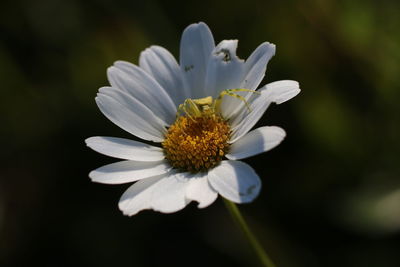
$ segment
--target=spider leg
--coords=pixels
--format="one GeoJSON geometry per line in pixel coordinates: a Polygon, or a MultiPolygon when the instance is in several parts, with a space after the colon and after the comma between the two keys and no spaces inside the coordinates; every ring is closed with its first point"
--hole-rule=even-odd
{"type": "Polygon", "coordinates": [[[251,92],[257,94],[262,94],[259,92],[254,90],[242,88],[237,88],[233,89],[228,89],[224,91],[235,92],[240,92],[242,91],[247,92],[251,92]]]}
{"type": "Polygon", "coordinates": [[[251,112],[251,108],[249,103],[248,102],[249,97],[245,96],[242,96],[234,92],[251,92],[251,93],[260,95],[261,93],[257,91],[249,89],[241,88],[235,88],[233,89],[229,89],[222,91],[216,100],[216,107],[219,109],[220,106],[222,101],[222,97],[226,95],[227,95],[238,98],[239,99],[243,101],[245,105],[249,112],[251,112]]]}
{"type": "Polygon", "coordinates": [[[237,94],[233,92],[245,91],[249,91],[253,92],[253,90],[245,89],[229,89],[222,91],[215,101],[216,109],[219,110],[222,100],[223,97],[227,95],[233,97],[237,98],[244,102],[245,105],[249,112],[251,112],[251,108],[246,98],[238,94],[237,94]]]}
{"type": "Polygon", "coordinates": [[[201,112],[197,104],[191,99],[185,99],[185,101],[181,104],[178,107],[177,112],[177,116],[184,114],[194,121],[195,120],[194,117],[196,117],[201,116],[201,112]]]}
{"type": "Polygon", "coordinates": [[[180,117],[179,116],[183,111],[184,113],[184,104],[185,102],[181,104],[180,103],[177,109],[176,116],[176,117],[180,117]]]}
{"type": "Polygon", "coordinates": [[[197,117],[201,116],[202,113],[197,104],[191,99],[186,99],[185,102],[189,105],[187,105],[189,110],[190,111],[186,113],[192,113],[190,114],[196,117],[197,117]]]}

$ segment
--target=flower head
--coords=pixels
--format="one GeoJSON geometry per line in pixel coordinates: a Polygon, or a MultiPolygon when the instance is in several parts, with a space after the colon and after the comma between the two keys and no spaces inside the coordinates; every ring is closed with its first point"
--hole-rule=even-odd
{"type": "Polygon", "coordinates": [[[198,202],[198,207],[203,208],[213,203],[219,194],[236,203],[250,202],[256,198],[261,188],[260,178],[250,166],[240,160],[270,150],[279,144],[285,136],[285,130],[275,126],[266,126],[250,131],[271,103],[280,104],[292,98],[300,92],[298,82],[288,80],[271,83],[257,89],[265,74],[267,63],[275,53],[275,45],[265,42],[258,47],[245,62],[236,56],[237,40],[224,40],[216,46],[212,35],[207,25],[203,23],[189,25],[183,32],[180,49],[180,64],[164,47],[152,46],[141,53],[138,66],[122,61],[117,61],[107,72],[111,87],[101,87],[95,101],[105,116],[118,126],[137,137],[160,144],[150,145],[140,142],[126,139],[110,137],[91,137],[86,140],[86,144],[97,152],[124,160],[104,166],[92,171],[88,176],[95,182],[110,184],[130,183],[135,181],[122,196],[119,202],[119,208],[127,215],[133,215],[142,210],[149,209],[166,213],[178,211],[192,201],[198,202]]]}

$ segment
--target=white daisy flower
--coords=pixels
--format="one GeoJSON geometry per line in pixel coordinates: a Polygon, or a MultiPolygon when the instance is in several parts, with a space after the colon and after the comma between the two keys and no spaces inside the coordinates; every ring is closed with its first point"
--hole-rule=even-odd
{"type": "Polygon", "coordinates": [[[265,75],[267,63],[275,53],[275,45],[267,42],[261,44],[245,62],[236,56],[237,40],[224,40],[216,46],[211,32],[205,23],[189,25],[183,32],[180,47],[180,60],[179,65],[170,52],[160,46],[151,46],[140,54],[139,66],[123,61],[118,61],[106,71],[111,86],[100,88],[96,98],[96,102],[102,113],[115,124],[136,137],[160,144],[155,146],[132,140],[110,137],[91,137],[86,140],[86,144],[96,152],[124,160],[92,170],[89,175],[92,181],[107,184],[117,184],[134,182],[122,196],[119,202],[119,208],[126,215],[133,215],[142,210],[149,209],[165,213],[175,212],[183,208],[192,201],[198,202],[198,208],[207,207],[215,201],[218,194],[235,203],[245,203],[253,201],[260,192],[261,184],[260,178],[249,165],[239,160],[270,150],[279,144],[285,136],[285,130],[275,126],[266,126],[250,131],[271,103],[280,104],[292,98],[300,92],[298,81],[287,80],[270,83],[255,91],[265,75]]]}

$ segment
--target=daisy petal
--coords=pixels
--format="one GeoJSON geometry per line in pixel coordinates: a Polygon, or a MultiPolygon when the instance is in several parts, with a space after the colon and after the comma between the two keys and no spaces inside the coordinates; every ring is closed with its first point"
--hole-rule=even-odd
{"type": "Polygon", "coordinates": [[[206,173],[199,173],[189,178],[188,185],[186,189],[186,198],[190,200],[198,201],[198,208],[204,208],[212,204],[218,197],[218,193],[209,185],[208,179],[206,173]]]}
{"type": "Polygon", "coordinates": [[[236,55],[236,51],[238,43],[238,40],[224,40],[215,47],[211,54],[207,67],[207,71],[205,91],[205,96],[217,97],[221,91],[228,89],[239,88],[243,75],[244,60],[239,59],[236,55]]]}
{"type": "Polygon", "coordinates": [[[258,195],[260,191],[261,187],[261,182],[258,176],[255,172],[250,166],[245,163],[238,161],[222,161],[220,165],[209,171],[208,177],[211,185],[216,191],[224,197],[236,203],[247,203],[253,201],[258,195]]]}
{"type": "Polygon", "coordinates": [[[165,159],[162,149],[158,147],[148,145],[144,143],[122,138],[108,137],[102,137],[98,136],[96,137],[91,137],[85,140],[86,144],[91,148],[96,151],[105,155],[117,158],[130,160],[143,161],[159,161],[165,159]]]}
{"type": "Polygon", "coordinates": [[[181,70],[177,62],[173,56],[169,51],[162,47],[158,46],[152,46],[141,53],[139,61],[139,66],[143,69],[153,77],[166,91],[177,106],[190,96],[190,92],[186,91],[183,85],[182,79],[182,75],[181,70]]]}
{"type": "MultiPolygon", "coordinates": [[[[275,45],[265,42],[256,48],[256,49],[245,62],[242,62],[242,75],[235,75],[240,78],[240,82],[233,87],[228,87],[224,89],[237,88],[255,90],[258,86],[264,77],[267,65],[268,62],[275,53],[275,45]]],[[[224,118],[229,119],[233,118],[241,109],[246,108],[244,101],[236,97],[224,97],[222,103],[222,110],[224,118]]],[[[254,93],[251,92],[236,92],[234,93],[245,97],[248,101],[254,93]]]]}
{"type": "Polygon", "coordinates": [[[210,30],[206,24],[201,22],[197,24],[192,24],[185,29],[182,35],[180,46],[180,64],[185,86],[187,91],[191,92],[190,98],[200,98],[205,97],[205,88],[206,70],[209,58],[215,46],[214,40],[210,30]]]}
{"type": "Polygon", "coordinates": [[[274,126],[264,126],[251,131],[242,137],[230,146],[229,153],[225,156],[231,160],[236,160],[245,158],[259,154],[266,151],[270,150],[280,144],[286,135],[285,131],[282,128],[274,126]]]}
{"type": "Polygon", "coordinates": [[[120,90],[110,87],[104,87],[100,89],[96,99],[96,103],[103,114],[115,124],[126,131],[142,139],[157,142],[162,142],[164,139],[164,134],[166,131],[164,127],[166,124],[157,117],[145,106],[141,102],[120,90]]]}
{"type": "Polygon", "coordinates": [[[185,196],[186,192],[186,188],[188,184],[188,180],[185,173],[174,173],[163,179],[158,183],[157,188],[153,191],[151,203],[151,206],[153,210],[165,213],[170,213],[178,211],[185,207],[190,201],[187,200],[185,196]]]}
{"type": "Polygon", "coordinates": [[[270,104],[274,102],[275,103],[280,104],[292,98],[298,94],[300,90],[298,82],[289,80],[284,80],[271,83],[258,90],[259,95],[254,95],[254,99],[250,104],[251,110],[250,112],[245,108],[242,109],[241,113],[231,120],[232,132],[232,139],[228,142],[233,143],[240,138],[246,134],[257,122],[262,116],[270,104]]]}
{"type": "Polygon", "coordinates": [[[140,180],[132,185],[124,192],[119,201],[119,208],[123,213],[125,215],[131,216],[136,214],[142,210],[151,209],[151,202],[152,194],[158,182],[165,178],[169,174],[162,174],[164,175],[154,176],[146,179],[140,180]]]}
{"type": "Polygon", "coordinates": [[[108,78],[112,86],[123,90],[134,98],[143,103],[161,119],[169,125],[174,122],[176,111],[176,107],[171,98],[163,88],[148,74],[145,71],[131,63],[123,61],[118,61],[113,64],[115,65],[107,69],[108,78]]]}
{"type": "Polygon", "coordinates": [[[244,88],[252,90],[256,90],[260,83],[264,77],[266,71],[267,65],[269,61],[275,53],[275,45],[267,42],[265,42],[260,45],[255,50],[246,61],[244,68],[245,75],[239,88],[244,88]]]}
{"type": "Polygon", "coordinates": [[[171,166],[165,161],[148,162],[136,161],[126,160],[128,161],[122,161],[106,165],[94,170],[89,173],[89,177],[95,182],[107,184],[118,184],[127,183],[150,177],[166,173],[171,170],[171,166]]]}
{"type": "Polygon", "coordinates": [[[280,80],[282,81],[278,81],[267,84],[265,90],[269,91],[270,97],[270,101],[276,103],[276,104],[280,104],[289,100],[294,97],[299,93],[300,93],[299,83],[297,81],[289,80],[280,80]]]}
{"type": "Polygon", "coordinates": [[[119,204],[120,210],[126,215],[132,216],[142,210],[149,209],[166,213],[175,212],[185,207],[189,202],[185,199],[185,191],[187,184],[187,179],[183,178],[183,175],[178,173],[169,173],[171,174],[157,176],[142,180],[137,182],[128,188],[128,189],[121,197],[119,204]]]}

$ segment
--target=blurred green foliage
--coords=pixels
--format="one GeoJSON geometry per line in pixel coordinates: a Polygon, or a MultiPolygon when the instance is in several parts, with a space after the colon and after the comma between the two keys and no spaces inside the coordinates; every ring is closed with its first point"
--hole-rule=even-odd
{"type": "Polygon", "coordinates": [[[126,185],[112,187],[91,183],[87,177],[89,171],[113,160],[85,148],[84,139],[94,135],[129,136],[106,119],[97,109],[94,98],[98,88],[107,84],[105,70],[116,60],[122,59],[136,63],[141,50],[153,44],[164,46],[177,57],[181,32],[190,23],[204,21],[209,25],[217,42],[226,39],[239,39],[239,55],[245,59],[263,40],[277,44],[277,53],[269,64],[264,83],[290,78],[300,82],[302,94],[279,107],[271,106],[259,125],[278,125],[287,130],[288,136],[281,146],[270,152],[247,160],[263,178],[263,188],[260,196],[253,204],[240,206],[274,260],[281,266],[399,266],[400,228],[400,143],[399,139],[400,127],[400,20],[398,16],[400,1],[359,0],[221,1],[141,1],[15,0],[0,2],[0,71],[1,83],[0,114],[1,118],[0,235],[0,266],[29,266],[37,264],[44,266],[250,266],[254,257],[219,202],[204,210],[199,210],[193,205],[173,215],[144,212],[132,218],[125,217],[117,210],[117,202],[126,185]]]}

